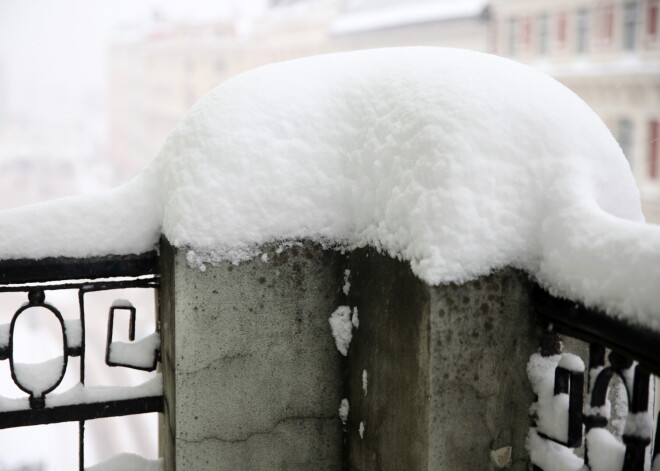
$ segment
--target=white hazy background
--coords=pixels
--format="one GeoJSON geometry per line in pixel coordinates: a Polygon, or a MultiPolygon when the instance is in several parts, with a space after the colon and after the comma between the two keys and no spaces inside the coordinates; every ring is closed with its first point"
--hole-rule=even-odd
{"type": "MultiPolygon", "coordinates": [[[[174,22],[228,20],[258,11],[262,1],[186,1],[126,0],[0,0],[0,210],[73,194],[95,191],[120,184],[108,152],[108,90],[107,50],[114,30],[120,25],[149,26],[156,17],[174,22]]],[[[77,422],[53,425],[0,430],[0,471],[77,470],[77,422]]],[[[87,296],[88,354],[87,385],[132,385],[141,383],[149,377],[148,373],[105,366],[103,359],[108,309],[115,298],[129,298],[138,310],[137,340],[154,330],[154,293],[150,290],[127,290],[87,296]]],[[[147,415],[86,422],[86,465],[92,465],[118,452],[134,452],[149,458],[157,458],[157,415],[147,415]]],[[[30,345],[16,345],[22,361],[40,361],[59,354],[54,341],[60,334],[52,329],[52,318],[22,315],[23,337],[34,340],[30,345]]],[[[47,299],[61,311],[66,319],[79,316],[76,292],[61,291],[48,294],[47,299]]],[[[0,323],[9,323],[14,312],[25,300],[25,295],[3,294],[0,298],[0,323]]],[[[0,363],[0,396],[15,397],[25,395],[11,382],[8,361],[0,363]]],[[[65,390],[77,381],[79,359],[71,358],[65,378],[58,391],[65,390]]]]}

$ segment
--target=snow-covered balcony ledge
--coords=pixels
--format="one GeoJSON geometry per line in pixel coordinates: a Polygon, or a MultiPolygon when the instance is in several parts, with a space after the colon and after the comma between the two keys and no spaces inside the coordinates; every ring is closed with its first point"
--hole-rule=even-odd
{"type": "Polygon", "coordinates": [[[575,95],[551,79],[521,65],[492,56],[446,49],[412,48],[332,55],[264,67],[231,80],[214,90],[181,121],[150,168],[127,185],[102,195],[57,201],[0,214],[0,258],[84,257],[143,253],[159,248],[160,317],[164,410],[160,439],[166,469],[341,469],[347,462],[350,469],[527,469],[529,460],[539,469],[641,469],[652,432],[648,373],[658,371],[660,228],[643,224],[638,193],[626,160],[606,127],[575,95]],[[613,374],[625,379],[631,400],[622,446],[608,430],[607,386],[613,374]],[[584,363],[579,356],[558,353],[557,331],[591,342],[590,381],[584,381],[584,363]],[[588,463],[570,451],[582,444],[585,425],[588,463]],[[528,409],[535,395],[534,426],[529,430],[528,409]],[[602,344],[615,350],[607,367],[602,344]],[[583,410],[583,385],[588,388],[589,406],[583,410]]]}

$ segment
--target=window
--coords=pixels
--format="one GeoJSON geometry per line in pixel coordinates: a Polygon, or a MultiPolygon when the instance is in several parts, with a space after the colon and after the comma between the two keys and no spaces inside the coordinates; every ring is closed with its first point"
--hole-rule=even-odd
{"type": "Polygon", "coordinates": [[[659,124],[657,120],[652,120],[649,124],[648,156],[648,174],[651,179],[656,179],[658,175],[658,149],[659,145],[658,141],[659,137],[659,124]]]}
{"type": "Polygon", "coordinates": [[[646,30],[648,36],[654,39],[657,37],[658,29],[658,18],[659,2],[656,0],[648,0],[647,7],[646,30]]]}
{"type": "Polygon", "coordinates": [[[539,16],[538,27],[538,39],[539,49],[538,51],[541,56],[546,55],[549,51],[549,21],[548,14],[544,13],[539,16]]]}
{"type": "Polygon", "coordinates": [[[512,17],[509,19],[508,36],[508,48],[509,56],[515,56],[516,52],[517,41],[518,33],[518,23],[516,17],[512,17]]]}
{"type": "Polygon", "coordinates": [[[619,119],[617,127],[617,139],[621,148],[631,167],[633,166],[632,155],[634,136],[634,129],[632,120],[626,117],[619,119]]]}
{"type": "Polygon", "coordinates": [[[532,40],[532,21],[530,16],[526,16],[521,19],[521,25],[520,38],[521,46],[525,51],[529,50],[532,40]]]}
{"type": "Polygon", "coordinates": [[[600,36],[602,44],[606,45],[610,45],[612,41],[614,25],[614,13],[612,5],[607,5],[602,8],[601,13],[600,36]]]}
{"type": "Polygon", "coordinates": [[[624,4],[623,27],[623,49],[630,52],[636,48],[637,26],[638,17],[637,4],[636,2],[628,2],[624,4]]]}
{"type": "Polygon", "coordinates": [[[589,12],[585,7],[577,11],[577,25],[576,52],[582,54],[588,52],[589,30],[589,12]]]}
{"type": "Polygon", "coordinates": [[[566,42],[567,36],[567,17],[566,12],[559,12],[557,16],[557,22],[556,39],[559,47],[564,47],[566,42]]]}

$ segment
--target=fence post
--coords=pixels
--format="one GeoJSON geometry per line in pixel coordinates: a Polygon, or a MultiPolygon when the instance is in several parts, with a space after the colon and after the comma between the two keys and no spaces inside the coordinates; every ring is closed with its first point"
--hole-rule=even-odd
{"type": "Polygon", "coordinates": [[[387,471],[404,469],[429,470],[449,469],[463,471],[499,469],[527,470],[528,462],[525,440],[529,427],[529,405],[533,399],[526,373],[526,364],[531,353],[537,350],[541,336],[532,314],[530,301],[531,283],[526,275],[513,269],[506,269],[464,284],[449,284],[432,287],[416,278],[407,264],[367,249],[355,251],[349,256],[352,284],[348,302],[359,310],[359,327],[355,332],[349,355],[349,398],[351,413],[348,424],[350,469],[387,471]],[[361,384],[366,375],[366,385],[361,384]]]}

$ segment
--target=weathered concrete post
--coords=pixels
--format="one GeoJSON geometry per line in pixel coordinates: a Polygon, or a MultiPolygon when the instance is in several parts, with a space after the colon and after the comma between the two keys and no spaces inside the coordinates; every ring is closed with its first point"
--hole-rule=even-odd
{"type": "Polygon", "coordinates": [[[205,272],[187,266],[186,251],[175,250],[165,241],[162,245],[161,329],[163,344],[163,369],[166,403],[165,419],[161,427],[161,448],[168,470],[339,470],[342,462],[342,430],[336,411],[341,398],[340,359],[328,330],[328,315],[337,304],[340,291],[337,281],[341,276],[343,258],[338,252],[324,251],[318,246],[293,247],[279,254],[267,250],[268,262],[259,258],[235,266],[230,263],[207,267],[205,272]]]}
{"type": "Polygon", "coordinates": [[[529,425],[528,412],[533,397],[526,375],[527,358],[539,347],[540,333],[531,313],[531,282],[520,272],[510,268],[465,284],[430,287],[413,274],[408,264],[365,248],[344,254],[309,243],[279,251],[265,249],[266,256],[236,265],[225,263],[204,270],[188,267],[185,251],[175,250],[165,242],[162,248],[161,322],[166,411],[161,430],[161,444],[168,470],[358,470],[363,471],[440,470],[468,471],[507,468],[519,471],[527,469],[527,453],[524,446],[529,425]],[[358,310],[347,360],[336,349],[327,318],[342,304],[358,310]],[[350,410],[343,432],[338,410],[342,398],[348,398],[350,410]],[[344,270],[350,270],[350,290],[344,295],[344,270]]]}
{"type": "Polygon", "coordinates": [[[530,354],[538,349],[540,334],[530,311],[530,283],[526,275],[510,268],[465,284],[430,287],[414,276],[407,264],[369,250],[357,250],[350,255],[351,285],[348,303],[359,310],[359,328],[355,331],[349,354],[349,401],[351,410],[347,426],[350,470],[486,470],[506,466],[519,471],[526,470],[528,466],[525,438],[529,429],[529,406],[534,398],[525,371],[530,354]],[[511,460],[507,459],[510,446],[511,460]]]}

